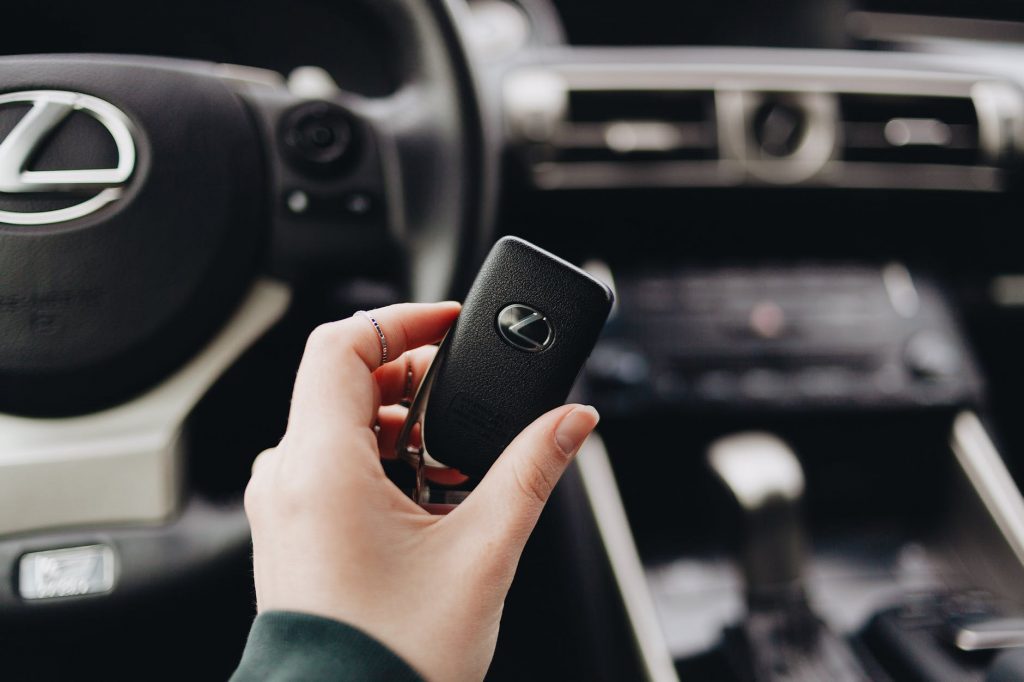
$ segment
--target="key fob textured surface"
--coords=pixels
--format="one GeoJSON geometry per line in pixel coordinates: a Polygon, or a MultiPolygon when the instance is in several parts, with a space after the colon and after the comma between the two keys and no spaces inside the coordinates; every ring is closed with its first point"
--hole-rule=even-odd
{"type": "Polygon", "coordinates": [[[594,346],[611,309],[613,298],[610,288],[573,265],[519,238],[504,237],[493,246],[466,298],[461,313],[444,340],[436,357],[422,424],[423,447],[430,457],[476,479],[485,473],[512,439],[536,418],[565,401],[578,374],[594,346]]]}

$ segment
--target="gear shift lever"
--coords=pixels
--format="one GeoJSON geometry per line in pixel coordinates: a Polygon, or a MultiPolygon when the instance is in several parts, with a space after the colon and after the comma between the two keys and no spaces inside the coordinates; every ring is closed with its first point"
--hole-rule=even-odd
{"type": "Polygon", "coordinates": [[[707,456],[710,467],[739,505],[744,521],[740,558],[745,580],[749,612],[743,623],[726,631],[725,645],[736,654],[729,657],[743,666],[741,677],[758,682],[800,682],[825,679],[840,682],[851,682],[869,679],[845,641],[834,634],[814,615],[807,600],[803,579],[806,545],[799,509],[805,486],[803,471],[793,451],[780,439],[770,434],[752,432],[725,437],[712,443],[707,456]]]}
{"type": "Polygon", "coordinates": [[[713,443],[708,453],[708,461],[713,471],[734,496],[742,511],[746,528],[740,554],[750,608],[771,607],[804,599],[803,572],[805,541],[799,514],[799,504],[803,495],[805,483],[802,469],[794,454],[783,441],[768,433],[746,433],[723,438],[713,443]]]}

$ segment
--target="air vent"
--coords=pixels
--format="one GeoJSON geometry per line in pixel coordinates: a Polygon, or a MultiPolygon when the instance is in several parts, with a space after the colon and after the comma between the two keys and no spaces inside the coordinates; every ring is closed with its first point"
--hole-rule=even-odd
{"type": "Polygon", "coordinates": [[[842,158],[846,161],[954,165],[974,165],[982,162],[979,146],[978,119],[973,100],[962,97],[929,97],[896,95],[840,94],[839,100],[842,129],[842,158]]]}
{"type": "Polygon", "coordinates": [[[554,140],[560,161],[689,160],[715,159],[717,150],[713,91],[576,90],[568,93],[567,119],[554,140]]]}
{"type": "Polygon", "coordinates": [[[746,63],[753,53],[739,52],[723,63],[699,64],[700,56],[680,53],[678,63],[586,62],[521,67],[504,79],[502,96],[511,162],[521,164],[532,187],[545,191],[616,188],[787,186],[928,191],[997,192],[1007,189],[1007,167],[1024,157],[1024,94],[1017,85],[996,78],[955,74],[924,68],[919,73],[900,70],[815,66],[804,63],[746,63]]]}

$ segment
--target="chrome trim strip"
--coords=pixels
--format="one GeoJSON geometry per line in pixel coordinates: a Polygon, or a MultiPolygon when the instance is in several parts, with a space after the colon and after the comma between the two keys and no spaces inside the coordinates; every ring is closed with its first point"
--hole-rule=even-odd
{"type": "Polygon", "coordinates": [[[1024,27],[1019,22],[1007,20],[963,17],[949,17],[920,14],[862,11],[855,11],[846,16],[846,26],[851,34],[861,40],[892,41],[945,38],[967,40],[1016,43],[1024,40],[1024,27]]]}
{"type": "MultiPolygon", "coordinates": [[[[720,161],[652,161],[540,162],[531,167],[532,179],[539,190],[588,189],[646,187],[730,187],[739,185],[747,179],[744,164],[740,161],[724,159],[720,161]]],[[[891,164],[832,161],[827,163],[812,177],[798,184],[810,187],[830,187],[992,192],[1002,191],[1004,184],[999,168],[984,166],[962,166],[927,164],[891,164]]],[[[778,163],[781,167],[788,162],[766,162],[762,164],[778,163]]],[[[767,181],[759,180],[758,185],[768,185],[767,181]]]]}
{"type": "Polygon", "coordinates": [[[594,515],[598,530],[606,551],[648,679],[654,682],[678,682],[679,679],[660,624],[637,550],[604,443],[597,434],[592,434],[582,447],[577,460],[585,492],[594,515]]]}
{"type": "Polygon", "coordinates": [[[966,411],[957,415],[954,421],[951,439],[951,447],[960,465],[1019,562],[1024,566],[1024,498],[976,413],[966,411]]]}
{"type": "Polygon", "coordinates": [[[983,651],[997,649],[1024,647],[1024,619],[1012,617],[1002,618],[994,617],[988,620],[961,625],[955,630],[954,643],[960,651],[983,651]]]}
{"type": "Polygon", "coordinates": [[[837,65],[791,64],[728,64],[658,63],[638,62],[634,63],[581,63],[549,64],[542,66],[560,77],[570,90],[733,90],[911,95],[918,96],[951,96],[970,97],[973,84],[990,78],[974,74],[922,69],[895,68],[891,69],[837,65]]]}

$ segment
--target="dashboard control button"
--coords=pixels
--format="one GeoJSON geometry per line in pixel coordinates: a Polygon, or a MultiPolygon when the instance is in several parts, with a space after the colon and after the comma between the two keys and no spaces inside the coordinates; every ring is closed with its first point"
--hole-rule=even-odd
{"type": "Polygon", "coordinates": [[[380,225],[381,204],[376,195],[366,191],[336,192],[316,191],[299,187],[287,188],[281,196],[280,201],[283,208],[295,219],[299,219],[305,223],[322,222],[343,225],[380,225]]]}
{"type": "Polygon", "coordinates": [[[354,192],[345,197],[344,206],[347,213],[354,217],[364,217],[370,214],[374,209],[374,202],[371,196],[364,192],[354,192]]]}
{"type": "Polygon", "coordinates": [[[298,214],[304,213],[309,207],[309,197],[306,192],[299,190],[295,190],[287,194],[286,201],[287,208],[293,213],[298,214]]]}
{"type": "Polygon", "coordinates": [[[290,110],[283,116],[280,129],[280,140],[290,162],[302,170],[325,173],[342,171],[355,156],[357,144],[356,127],[350,114],[339,106],[327,102],[315,101],[300,104],[290,110]]]}
{"type": "Polygon", "coordinates": [[[772,301],[762,301],[754,306],[751,310],[749,320],[751,331],[758,337],[764,339],[773,339],[779,337],[786,327],[786,318],[783,309],[776,303],[772,301]]]}
{"type": "Polygon", "coordinates": [[[98,544],[26,553],[21,557],[18,570],[18,589],[22,599],[31,600],[73,597],[108,592],[113,588],[115,580],[115,559],[113,551],[109,546],[98,544]]]}

